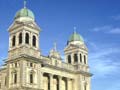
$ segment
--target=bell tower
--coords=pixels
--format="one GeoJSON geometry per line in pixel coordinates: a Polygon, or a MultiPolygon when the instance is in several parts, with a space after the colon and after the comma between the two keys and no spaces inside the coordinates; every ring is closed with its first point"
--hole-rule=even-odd
{"type": "Polygon", "coordinates": [[[79,34],[75,31],[74,31],[72,35],[70,37],[67,43],[67,45],[64,50],[65,56],[65,60],[68,65],[72,65],[74,67],[74,71],[79,72],[77,73],[81,72],[82,73],[76,76],[77,77],[76,81],[78,81],[78,82],[75,82],[76,87],[78,87],[78,89],[76,90],[90,90],[90,85],[91,87],[90,83],[90,79],[91,75],[89,73],[88,58],[88,50],[81,35],[79,34]],[[80,82],[81,83],[77,83],[79,82],[80,82]]]}
{"type": "Polygon", "coordinates": [[[8,32],[9,30],[9,54],[8,58],[11,58],[16,57],[23,54],[31,56],[38,57],[40,56],[39,45],[39,37],[40,29],[36,23],[35,21],[35,17],[33,12],[26,7],[26,1],[24,4],[24,8],[23,8],[17,12],[15,16],[14,21],[11,26],[10,25],[8,32]]]}
{"type": "Polygon", "coordinates": [[[80,36],[75,30],[72,35],[70,37],[67,43],[67,45],[64,50],[65,55],[65,59],[67,63],[74,65],[80,65],[87,66],[88,62],[87,58],[88,56],[88,51],[83,39],[82,36],[80,36]]]}

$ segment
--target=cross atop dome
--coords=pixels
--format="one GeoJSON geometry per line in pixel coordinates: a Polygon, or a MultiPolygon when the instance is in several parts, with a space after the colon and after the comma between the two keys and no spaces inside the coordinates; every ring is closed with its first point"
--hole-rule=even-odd
{"type": "Polygon", "coordinates": [[[54,42],[54,50],[57,51],[57,44],[58,43],[54,42]]]}
{"type": "Polygon", "coordinates": [[[24,8],[26,8],[27,1],[25,0],[24,1],[24,8]]]}
{"type": "Polygon", "coordinates": [[[74,33],[76,33],[77,27],[72,28],[74,29],[74,33]]]}

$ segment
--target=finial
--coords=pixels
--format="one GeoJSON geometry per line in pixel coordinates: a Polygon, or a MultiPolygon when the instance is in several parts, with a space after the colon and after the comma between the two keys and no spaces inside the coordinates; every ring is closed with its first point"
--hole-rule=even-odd
{"type": "Polygon", "coordinates": [[[54,44],[54,50],[57,51],[57,45],[55,41],[54,44]]]}
{"type": "Polygon", "coordinates": [[[26,8],[26,5],[27,1],[25,0],[24,1],[24,8],[26,8]]]}
{"type": "Polygon", "coordinates": [[[76,29],[78,28],[74,27],[74,33],[76,33],[76,29]]]}

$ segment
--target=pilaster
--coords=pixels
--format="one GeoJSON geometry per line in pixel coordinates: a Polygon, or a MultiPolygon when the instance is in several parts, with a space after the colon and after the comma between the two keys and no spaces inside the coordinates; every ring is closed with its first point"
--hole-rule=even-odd
{"type": "Polygon", "coordinates": [[[43,72],[40,72],[40,89],[41,89],[45,88],[43,86],[43,72]]]}
{"type": "Polygon", "coordinates": [[[62,90],[62,77],[60,76],[58,76],[59,82],[59,90],[62,90]]]}
{"type": "Polygon", "coordinates": [[[74,64],[74,54],[72,52],[71,57],[71,63],[74,64]]]}
{"type": "Polygon", "coordinates": [[[53,90],[53,75],[51,74],[49,74],[50,80],[50,90],[53,90]]]}

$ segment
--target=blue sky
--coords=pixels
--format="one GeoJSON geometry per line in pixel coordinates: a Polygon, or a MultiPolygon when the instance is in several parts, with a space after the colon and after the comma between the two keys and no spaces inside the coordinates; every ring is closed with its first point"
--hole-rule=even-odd
{"type": "MultiPolygon", "coordinates": [[[[36,21],[40,27],[41,27],[42,31],[40,34],[40,47],[44,55],[48,55],[49,51],[53,46],[54,41],[58,42],[57,43],[57,47],[62,56],[64,55],[63,50],[65,48],[67,41],[69,37],[73,32],[73,27],[77,27],[77,32],[81,34],[82,35],[89,50],[89,63],[91,70],[91,71],[94,75],[92,78],[92,90],[120,90],[120,71],[119,73],[120,67],[120,1],[118,0],[28,0],[27,5],[27,7],[33,11],[35,15],[36,19],[36,21]]],[[[2,64],[4,59],[7,57],[8,49],[8,39],[9,35],[8,32],[8,28],[11,24],[13,22],[14,18],[16,12],[23,7],[23,0],[0,0],[0,43],[0,63],[2,64]]]]}

